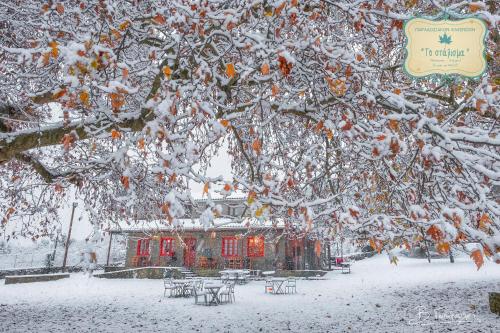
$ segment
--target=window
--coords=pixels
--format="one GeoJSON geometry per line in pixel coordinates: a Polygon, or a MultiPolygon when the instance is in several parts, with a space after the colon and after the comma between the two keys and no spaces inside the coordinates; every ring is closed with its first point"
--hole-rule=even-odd
{"type": "Polygon", "coordinates": [[[172,257],[174,254],[174,239],[172,238],[161,238],[160,243],[160,256],[168,256],[172,257]]]}
{"type": "Polygon", "coordinates": [[[222,240],[222,256],[225,257],[233,257],[238,255],[238,242],[236,237],[223,237],[222,240]]]}
{"type": "Polygon", "coordinates": [[[150,239],[139,239],[137,245],[137,252],[136,252],[138,256],[145,256],[149,255],[149,245],[150,239]]]}
{"type": "Polygon", "coordinates": [[[247,256],[250,257],[263,257],[264,255],[264,236],[260,235],[261,236],[256,236],[248,237],[247,240],[247,256]]]}

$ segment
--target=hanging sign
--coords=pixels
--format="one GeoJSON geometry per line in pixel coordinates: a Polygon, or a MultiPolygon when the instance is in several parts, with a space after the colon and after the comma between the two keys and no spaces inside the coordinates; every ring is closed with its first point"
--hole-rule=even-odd
{"type": "Polygon", "coordinates": [[[486,69],[485,46],[486,26],[482,20],[475,18],[470,18],[459,20],[432,20],[420,18],[413,18],[405,23],[404,32],[407,40],[406,49],[406,58],[404,64],[404,69],[410,76],[418,78],[436,74],[447,75],[456,74],[468,77],[477,77],[483,74],[486,69]]]}

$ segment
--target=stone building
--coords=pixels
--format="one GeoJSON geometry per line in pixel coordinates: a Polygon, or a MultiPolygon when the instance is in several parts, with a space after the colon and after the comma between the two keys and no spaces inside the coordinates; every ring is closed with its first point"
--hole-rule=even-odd
{"type": "Polygon", "coordinates": [[[263,270],[272,270],[279,269],[288,270],[321,269],[320,259],[318,255],[318,241],[309,240],[305,237],[298,238],[287,232],[283,221],[262,221],[249,217],[246,213],[244,201],[240,199],[215,200],[222,209],[221,217],[214,219],[214,223],[207,228],[200,223],[200,214],[205,208],[206,202],[201,200],[196,203],[197,207],[188,209],[190,216],[179,220],[176,228],[163,228],[153,221],[144,221],[132,227],[112,231],[112,233],[119,233],[127,235],[126,267],[140,267],[151,266],[155,267],[182,266],[192,269],[203,270],[230,268],[243,268],[263,270]]]}

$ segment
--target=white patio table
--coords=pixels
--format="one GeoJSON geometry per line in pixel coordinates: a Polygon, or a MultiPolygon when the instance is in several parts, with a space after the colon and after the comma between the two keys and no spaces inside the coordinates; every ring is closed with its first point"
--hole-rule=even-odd
{"type": "Polygon", "coordinates": [[[271,281],[273,284],[273,289],[272,293],[277,294],[285,294],[285,291],[283,287],[284,283],[288,280],[285,278],[279,278],[275,277],[277,278],[272,278],[271,281]]]}
{"type": "Polygon", "coordinates": [[[172,283],[176,288],[177,289],[175,293],[173,294],[179,297],[186,297],[190,295],[190,292],[193,285],[193,280],[181,279],[174,279],[173,278],[172,283]]]}
{"type": "Polygon", "coordinates": [[[222,287],[224,287],[224,284],[218,283],[205,283],[204,287],[208,292],[209,297],[210,295],[210,299],[208,305],[218,305],[222,302],[221,301],[219,297],[219,292],[222,287]]]}

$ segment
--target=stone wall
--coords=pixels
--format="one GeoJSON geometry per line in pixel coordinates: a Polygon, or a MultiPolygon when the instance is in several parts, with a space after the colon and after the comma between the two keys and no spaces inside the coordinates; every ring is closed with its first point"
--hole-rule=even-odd
{"type": "Polygon", "coordinates": [[[28,275],[6,276],[5,277],[5,285],[10,284],[27,283],[38,282],[58,280],[61,279],[68,278],[71,276],[68,274],[64,274],[60,273],[58,274],[48,274],[28,275]]]}
{"type": "MultiPolygon", "coordinates": [[[[63,271],[63,267],[36,267],[34,268],[28,268],[14,269],[0,270],[0,279],[2,279],[6,276],[31,275],[38,274],[46,274],[59,273],[63,271]]],[[[77,272],[82,271],[82,267],[69,266],[64,269],[68,272],[77,272]]]]}
{"type": "MultiPolygon", "coordinates": [[[[98,278],[121,279],[130,279],[134,278],[141,279],[162,279],[164,275],[165,267],[145,267],[141,268],[134,268],[95,274],[93,276],[98,278]]],[[[171,277],[178,279],[184,278],[182,274],[178,269],[172,268],[171,271],[171,277]]]]}

